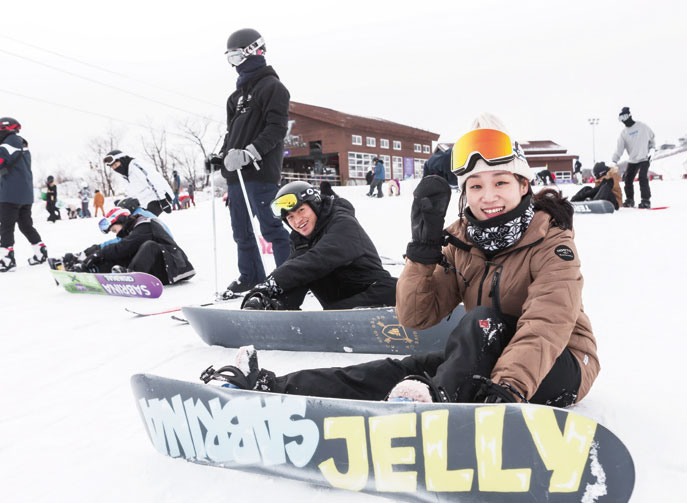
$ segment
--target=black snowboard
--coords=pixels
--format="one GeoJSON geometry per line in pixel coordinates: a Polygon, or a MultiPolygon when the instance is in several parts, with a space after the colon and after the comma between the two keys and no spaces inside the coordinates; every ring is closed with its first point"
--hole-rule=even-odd
{"type": "Polygon", "coordinates": [[[572,202],[573,207],[575,213],[592,213],[596,214],[601,213],[612,213],[616,210],[613,205],[610,201],[604,200],[596,200],[594,201],[590,201],[572,202]]]}
{"type": "Polygon", "coordinates": [[[344,310],[312,311],[265,311],[224,309],[213,307],[183,307],[183,315],[207,344],[234,348],[253,344],[256,349],[271,350],[370,353],[377,354],[412,354],[443,350],[448,336],[466,312],[461,304],[449,317],[427,330],[413,330],[400,326],[393,307],[344,310]]]}
{"type": "Polygon", "coordinates": [[[487,404],[395,403],[318,398],[237,390],[140,374],[131,379],[137,406],[154,447],[165,455],[207,465],[274,475],[322,486],[371,493],[398,501],[486,503],[571,502],[625,503],[630,499],[636,474],[630,452],[616,436],[597,422],[567,410],[535,405],[509,404],[487,404]]]}

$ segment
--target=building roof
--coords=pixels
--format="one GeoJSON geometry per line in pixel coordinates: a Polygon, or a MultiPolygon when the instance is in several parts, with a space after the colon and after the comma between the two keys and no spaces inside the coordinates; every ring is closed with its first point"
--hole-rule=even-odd
{"type": "Polygon", "coordinates": [[[563,154],[567,153],[567,149],[564,147],[550,140],[536,140],[532,141],[521,142],[520,144],[526,156],[541,154],[563,154]]]}
{"type": "Polygon", "coordinates": [[[382,134],[417,137],[424,138],[428,141],[438,141],[439,134],[382,119],[365,117],[353,115],[326,108],[290,101],[289,113],[306,117],[346,129],[357,129],[366,132],[373,132],[382,134]]]}

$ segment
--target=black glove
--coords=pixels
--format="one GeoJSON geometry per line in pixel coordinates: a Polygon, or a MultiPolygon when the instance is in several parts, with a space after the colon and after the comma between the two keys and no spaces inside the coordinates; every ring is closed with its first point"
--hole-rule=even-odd
{"type": "Polygon", "coordinates": [[[83,251],[86,257],[87,256],[91,255],[101,250],[101,248],[100,244],[94,244],[83,251]]]}
{"type": "Polygon", "coordinates": [[[521,393],[507,383],[498,384],[487,378],[479,375],[474,375],[472,379],[481,383],[473,401],[475,403],[514,403],[520,401],[524,403],[528,402],[521,393]]]}
{"type": "Polygon", "coordinates": [[[412,241],[407,245],[406,256],[412,261],[424,264],[436,264],[441,262],[442,255],[444,219],[451,196],[451,187],[444,178],[434,175],[423,178],[414,191],[414,199],[411,210],[411,221],[412,241]]]}
{"type": "Polygon", "coordinates": [[[97,251],[89,255],[85,259],[82,264],[83,270],[88,271],[96,268],[95,266],[103,260],[101,251],[97,251]]]}
{"type": "Polygon", "coordinates": [[[275,310],[283,309],[283,303],[277,298],[285,292],[281,289],[277,284],[273,277],[269,276],[263,283],[260,283],[247,292],[241,306],[242,309],[275,310]]]}
{"type": "Polygon", "coordinates": [[[213,153],[208,156],[205,160],[205,169],[208,174],[213,171],[217,171],[219,169],[224,165],[222,156],[213,153]]]}

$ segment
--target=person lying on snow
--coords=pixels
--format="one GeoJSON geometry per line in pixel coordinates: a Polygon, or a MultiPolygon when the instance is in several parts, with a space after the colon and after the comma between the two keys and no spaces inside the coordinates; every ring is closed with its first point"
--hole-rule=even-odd
{"type": "Polygon", "coordinates": [[[251,346],[240,348],[235,366],[205,369],[200,379],[245,389],[347,399],[474,403],[525,402],[565,407],[582,399],[588,393],[600,369],[592,327],[582,305],[582,276],[572,228],[573,207],[556,190],[546,189],[534,195],[529,182],[530,169],[518,145],[513,143],[497,118],[484,114],[475,123],[474,129],[458,139],[453,149],[452,166],[462,191],[459,203],[461,217],[442,231],[451,193],[448,183],[437,175],[424,178],[415,190],[411,213],[412,240],[407,247],[407,263],[398,281],[396,309],[400,323],[412,329],[422,329],[436,324],[463,301],[467,312],[448,339],[445,350],[398,359],[389,358],[347,367],[304,370],[278,377],[257,365],[257,353],[251,346]]]}
{"type": "Polygon", "coordinates": [[[242,304],[242,309],[261,309],[266,310],[299,309],[308,290],[312,292],[325,309],[348,309],[357,307],[394,306],[396,299],[396,280],[383,267],[375,246],[356,218],[353,206],[346,200],[335,195],[325,196],[308,182],[297,181],[286,184],[278,191],[271,205],[274,215],[282,219],[292,230],[290,237],[291,252],[288,259],[273,271],[266,281],[257,285],[247,293],[242,304]]]}
{"type": "Polygon", "coordinates": [[[154,275],[164,284],[171,284],[193,277],[195,272],[185,253],[157,220],[140,215],[133,215],[125,208],[115,207],[99,222],[99,228],[104,233],[112,232],[120,239],[103,247],[96,245],[88,249],[92,251],[82,260],[70,263],[67,256],[62,261],[66,269],[78,272],[142,272],[154,275]]]}

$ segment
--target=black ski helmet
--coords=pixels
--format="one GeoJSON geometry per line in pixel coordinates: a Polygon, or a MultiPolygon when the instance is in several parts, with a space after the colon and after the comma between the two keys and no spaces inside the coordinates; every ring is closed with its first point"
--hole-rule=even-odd
{"type": "Polygon", "coordinates": [[[19,133],[21,129],[21,124],[17,120],[10,117],[4,117],[0,119],[0,131],[8,131],[16,133],[19,133]]]}
{"type": "Polygon", "coordinates": [[[593,173],[595,178],[598,179],[606,175],[610,170],[610,168],[603,162],[598,162],[594,165],[593,169],[593,173]]]}
{"type": "Polygon", "coordinates": [[[322,200],[320,191],[307,182],[301,181],[293,181],[280,188],[270,205],[275,216],[281,217],[286,223],[286,215],[291,212],[297,209],[306,201],[318,216],[322,200]]]}
{"type": "Polygon", "coordinates": [[[48,184],[53,182],[54,181],[54,177],[51,175],[47,177],[47,182],[48,184]]]}
{"type": "Polygon", "coordinates": [[[248,57],[257,53],[260,49],[264,52],[266,48],[264,40],[258,31],[250,28],[246,28],[235,31],[231,34],[227,41],[227,49],[226,53],[229,63],[233,66],[238,66],[244,62],[248,57]]]}
{"type": "Polygon", "coordinates": [[[124,155],[121,150],[119,150],[115,149],[107,153],[108,154],[104,157],[103,161],[109,168],[116,161],[124,157],[124,155]]]}
{"type": "Polygon", "coordinates": [[[115,206],[123,208],[127,210],[133,214],[140,206],[140,202],[137,198],[133,197],[129,197],[123,199],[119,201],[115,201],[115,206]]]}

